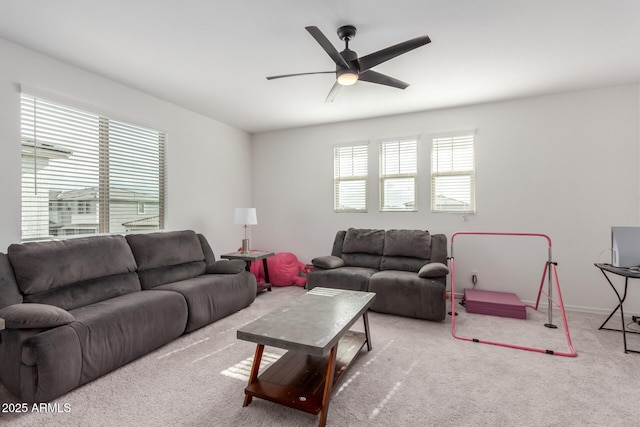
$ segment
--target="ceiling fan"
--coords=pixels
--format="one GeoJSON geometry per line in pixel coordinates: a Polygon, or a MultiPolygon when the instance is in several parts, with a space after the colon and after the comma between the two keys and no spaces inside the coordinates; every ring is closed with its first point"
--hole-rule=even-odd
{"type": "Polygon", "coordinates": [[[358,80],[404,89],[410,85],[406,83],[370,69],[375,66],[431,42],[427,35],[414,38],[389,47],[359,58],[356,52],[349,49],[349,42],[355,37],[356,29],[352,24],[339,27],[337,33],[340,39],[345,42],[345,49],[340,53],[316,26],[304,27],[320,45],[335,63],[336,67],[335,71],[322,71],[269,76],[266,80],[305,75],[335,73],[337,79],[324,102],[332,102],[342,86],[354,85],[358,80]]]}

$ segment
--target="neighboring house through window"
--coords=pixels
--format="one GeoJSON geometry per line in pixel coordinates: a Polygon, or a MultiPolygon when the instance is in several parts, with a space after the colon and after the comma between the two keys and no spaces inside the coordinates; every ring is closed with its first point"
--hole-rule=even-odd
{"type": "Polygon", "coordinates": [[[37,240],[70,235],[104,233],[121,233],[142,230],[164,229],[165,189],[165,133],[134,125],[23,93],[21,103],[22,185],[22,241],[37,240]]]}
{"type": "Polygon", "coordinates": [[[346,145],[334,146],[334,212],[367,212],[367,191],[368,169],[368,144],[364,144],[346,145]]]}
{"type": "Polygon", "coordinates": [[[380,142],[380,211],[417,211],[416,199],[417,163],[417,137],[389,140],[380,142]]]}
{"type": "Polygon", "coordinates": [[[475,161],[474,132],[462,132],[451,134],[435,135],[430,137],[431,143],[431,158],[432,162],[431,173],[431,204],[433,212],[449,212],[472,213],[476,211],[475,188],[475,161]]]}

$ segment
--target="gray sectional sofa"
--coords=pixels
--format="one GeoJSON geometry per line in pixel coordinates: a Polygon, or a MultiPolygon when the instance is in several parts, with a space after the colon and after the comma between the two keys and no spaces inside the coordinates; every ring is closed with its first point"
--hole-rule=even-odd
{"type": "Polygon", "coordinates": [[[61,241],[34,242],[10,245],[6,255],[0,252],[0,316],[5,322],[5,329],[0,332],[0,379],[6,388],[24,402],[46,402],[134,360],[186,333],[218,320],[251,304],[256,299],[256,278],[245,270],[245,261],[217,261],[205,237],[192,231],[177,231],[140,234],[87,237],[61,241]]]}
{"type": "Polygon", "coordinates": [[[351,228],[345,231],[338,231],[333,244],[331,255],[314,258],[312,262],[314,269],[308,274],[307,287],[311,289],[318,286],[352,290],[375,292],[377,297],[371,307],[372,311],[436,321],[442,321],[446,315],[446,300],[445,295],[446,277],[449,272],[447,265],[447,240],[444,234],[431,235],[428,231],[416,230],[393,230],[357,229],[351,228]]]}

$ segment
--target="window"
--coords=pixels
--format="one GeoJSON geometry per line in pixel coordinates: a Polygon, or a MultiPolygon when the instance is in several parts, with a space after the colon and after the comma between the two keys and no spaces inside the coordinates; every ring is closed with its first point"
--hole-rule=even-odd
{"type": "Polygon", "coordinates": [[[417,138],[385,141],[380,143],[380,211],[417,211],[416,200],[417,156],[417,138]]]}
{"type": "Polygon", "coordinates": [[[104,233],[121,233],[140,230],[158,230],[164,228],[165,189],[164,156],[165,137],[164,133],[98,115],[29,95],[23,94],[21,100],[22,192],[22,240],[36,240],[69,235],[104,233]]]}
{"type": "Polygon", "coordinates": [[[432,157],[431,179],[432,183],[431,204],[433,212],[464,212],[471,213],[475,212],[475,168],[474,135],[473,131],[465,133],[436,136],[431,137],[432,147],[432,157]]]}
{"type": "Polygon", "coordinates": [[[360,145],[344,146],[334,146],[334,212],[367,212],[367,190],[368,168],[368,144],[361,144],[360,145]]]}
{"type": "Polygon", "coordinates": [[[89,202],[78,202],[78,214],[89,214],[91,211],[91,203],[89,202]]]}

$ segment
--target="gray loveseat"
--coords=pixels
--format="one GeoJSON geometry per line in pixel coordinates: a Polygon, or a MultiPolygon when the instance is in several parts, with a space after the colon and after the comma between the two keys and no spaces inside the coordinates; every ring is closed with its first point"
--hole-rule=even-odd
{"type": "Polygon", "coordinates": [[[374,311],[436,321],[444,320],[446,313],[446,303],[445,299],[446,277],[449,271],[447,265],[447,240],[444,234],[430,234],[426,231],[418,230],[391,230],[357,229],[351,228],[345,231],[338,231],[335,238],[331,255],[312,259],[314,268],[308,275],[307,287],[311,289],[318,286],[363,291],[376,292],[376,298],[370,310],[374,311]]]}
{"type": "Polygon", "coordinates": [[[245,270],[244,261],[217,261],[205,237],[192,231],[88,237],[61,241],[34,242],[10,245],[6,255],[0,252],[0,318],[5,319],[5,329],[0,332],[0,379],[7,389],[25,402],[46,402],[134,360],[186,333],[208,324],[250,305],[256,297],[256,278],[245,270]]]}

